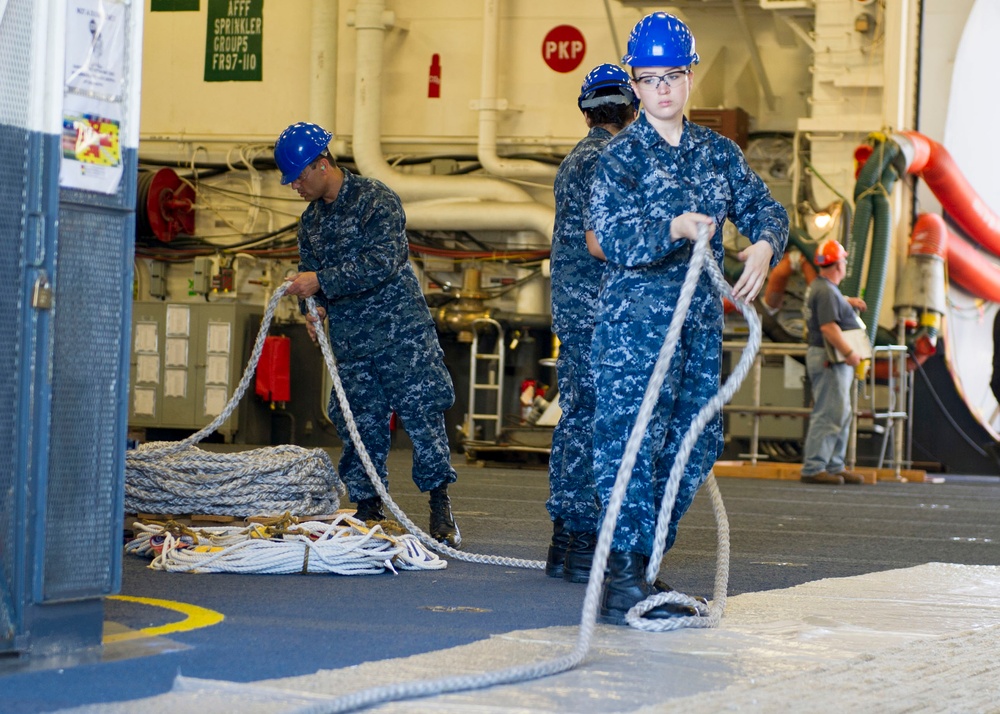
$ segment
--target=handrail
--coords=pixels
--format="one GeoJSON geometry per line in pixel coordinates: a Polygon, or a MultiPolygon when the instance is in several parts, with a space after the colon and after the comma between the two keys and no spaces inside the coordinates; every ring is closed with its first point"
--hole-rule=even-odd
{"type": "MultiPolygon", "coordinates": [[[[902,345],[875,345],[875,360],[889,360],[888,405],[883,408],[875,405],[876,374],[874,369],[869,369],[865,383],[865,408],[858,407],[856,390],[852,402],[852,420],[847,457],[848,466],[853,467],[856,463],[857,422],[859,418],[886,421],[886,430],[877,467],[883,466],[889,433],[893,432],[893,464],[897,478],[901,478],[901,469],[908,459],[904,454],[904,444],[909,454],[909,440],[904,433],[904,424],[910,421],[906,368],[907,348],[902,345]]],[[[752,417],[752,428],[750,446],[750,464],[757,466],[761,417],[784,416],[809,419],[813,411],[811,407],[761,405],[762,356],[781,355],[804,357],[809,346],[803,343],[788,343],[762,342],[751,371],[752,404],[729,404],[724,407],[724,413],[747,415],[752,417]]],[[[738,352],[743,350],[745,343],[736,341],[723,341],[723,352],[738,352]]]]}
{"type": "MultiPolygon", "coordinates": [[[[727,413],[752,414],[752,427],[750,449],[750,462],[752,466],[757,466],[759,439],[761,416],[790,416],[808,419],[813,409],[804,407],[785,407],[761,406],[760,401],[762,362],[762,356],[774,355],[805,356],[808,348],[805,343],[788,343],[762,342],[751,369],[752,405],[740,405],[728,404],[722,410],[727,413]]],[[[741,352],[747,343],[734,341],[724,341],[721,346],[724,352],[741,352]]]]}

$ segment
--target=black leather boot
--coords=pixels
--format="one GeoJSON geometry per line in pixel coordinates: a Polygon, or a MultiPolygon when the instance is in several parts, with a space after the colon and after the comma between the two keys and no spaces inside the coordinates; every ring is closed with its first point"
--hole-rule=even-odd
{"type": "Polygon", "coordinates": [[[459,529],[453,518],[447,488],[447,483],[430,490],[429,497],[430,511],[429,532],[433,539],[457,549],[461,543],[461,537],[459,529]]]}
{"type": "Polygon", "coordinates": [[[377,496],[365,499],[362,499],[357,502],[357,508],[354,517],[364,522],[383,521],[385,517],[382,507],[381,499],[377,496]]]}
{"type": "Polygon", "coordinates": [[[566,553],[571,544],[573,534],[565,528],[564,519],[558,518],[553,521],[553,535],[548,549],[545,570],[545,574],[550,577],[557,578],[563,577],[563,564],[566,553]]]}
{"type": "MultiPolygon", "coordinates": [[[[637,603],[646,599],[657,590],[645,580],[646,556],[636,553],[625,553],[612,551],[609,557],[598,621],[607,624],[626,625],[625,614],[637,603]]],[[[644,617],[650,619],[667,619],[676,617],[693,616],[698,614],[693,608],[675,603],[665,603],[646,613],[644,617]]]]}
{"type": "Polygon", "coordinates": [[[588,583],[594,553],[598,538],[596,533],[588,532],[578,532],[573,534],[573,538],[565,554],[563,576],[564,580],[575,583],[588,583]]]}

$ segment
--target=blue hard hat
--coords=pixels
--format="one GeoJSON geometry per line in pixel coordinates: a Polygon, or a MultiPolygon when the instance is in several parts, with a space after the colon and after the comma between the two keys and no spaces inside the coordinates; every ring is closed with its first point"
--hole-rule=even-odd
{"type": "Polygon", "coordinates": [[[623,63],[632,67],[685,67],[697,63],[701,60],[695,50],[695,39],[686,24],[674,15],[663,12],[655,12],[641,19],[634,27],[629,37],[626,54],[622,59],[623,63]]]}
{"type": "Polygon", "coordinates": [[[629,74],[616,64],[605,63],[594,68],[587,74],[583,82],[578,100],[578,106],[582,110],[603,104],[626,103],[638,109],[638,99],[632,87],[629,74]],[[597,96],[596,92],[600,89],[618,89],[617,93],[607,93],[597,96]]]}
{"type": "Polygon", "coordinates": [[[314,123],[299,122],[289,126],[279,136],[274,145],[274,159],[281,173],[281,184],[288,184],[294,181],[301,175],[302,171],[325,151],[334,135],[314,123]]]}

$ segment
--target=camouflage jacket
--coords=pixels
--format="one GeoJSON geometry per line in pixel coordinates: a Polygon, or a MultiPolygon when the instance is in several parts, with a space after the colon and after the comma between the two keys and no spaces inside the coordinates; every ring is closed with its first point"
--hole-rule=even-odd
{"type": "Polygon", "coordinates": [[[788,237],[788,213],[771,195],[766,185],[750,168],[736,143],[705,127],[686,121],[678,147],[667,144],[643,115],[609,142],[598,163],[591,193],[589,219],[608,262],[605,271],[601,319],[649,321],[658,325],[669,321],[691,252],[690,240],[671,241],[669,224],[676,216],[693,211],[714,217],[718,228],[711,240],[713,254],[721,267],[723,258],[722,225],[727,218],[754,243],[765,239],[773,248],[772,268],[781,258],[788,237]]]}
{"type": "Polygon", "coordinates": [[[399,197],[389,188],[375,179],[357,176],[344,169],[344,182],[335,201],[327,203],[320,199],[311,203],[302,215],[298,235],[301,272],[317,272],[321,291],[315,296],[317,304],[326,308],[331,342],[338,357],[356,357],[372,353],[394,343],[402,335],[433,328],[433,322],[408,257],[408,244],[405,232],[405,217],[399,197]]]}
{"type": "Polygon", "coordinates": [[[585,232],[588,226],[585,218],[594,172],[600,153],[612,137],[611,133],[600,127],[592,127],[586,138],[580,141],[561,163],[554,182],[556,213],[551,252],[551,302],[553,329],[558,336],[575,331],[589,332],[593,329],[600,283],[605,264],[591,255],[586,247],[585,232]]]}

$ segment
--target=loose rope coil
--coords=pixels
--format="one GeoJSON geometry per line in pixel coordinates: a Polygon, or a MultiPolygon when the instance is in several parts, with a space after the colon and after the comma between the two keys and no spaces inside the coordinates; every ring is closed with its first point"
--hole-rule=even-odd
{"type": "MultiPolygon", "coordinates": [[[[642,440],[672,358],[701,272],[707,267],[714,286],[735,304],[749,325],[748,343],[737,365],[716,396],[707,403],[690,426],[673,465],[659,515],[648,577],[652,583],[662,558],[666,535],[664,515],[672,512],[680,478],[694,445],[706,424],[734,394],[750,370],[761,340],[761,321],[752,307],[734,297],[715,260],[709,258],[709,233],[703,226],[699,231],[680,296],[641,405],[635,425],[631,431],[601,527],[586,592],[577,643],[573,651],[559,658],[484,673],[375,687],[295,710],[299,714],[329,714],[352,711],[388,702],[526,681],[564,672],[579,664],[589,651],[614,529],[642,440]]],[[[660,631],[688,627],[716,627],[722,617],[728,585],[729,559],[729,532],[727,518],[714,475],[710,473],[707,482],[718,527],[714,599],[706,611],[702,603],[678,592],[658,593],[633,607],[625,617],[630,625],[639,629],[660,631]],[[679,602],[696,608],[703,616],[654,621],[642,618],[642,614],[664,602],[679,602]]],[[[316,331],[350,435],[374,487],[395,516],[426,545],[449,556],[466,561],[532,568],[544,568],[543,562],[467,554],[436,542],[416,527],[389,496],[371,462],[355,426],[326,334],[316,331]]],[[[315,315],[315,302],[308,298],[309,311],[315,315]]]]}
{"type": "Polygon", "coordinates": [[[425,548],[412,535],[390,536],[378,525],[368,528],[362,522],[341,513],[330,523],[312,521],[300,522],[290,517],[277,527],[258,523],[245,527],[209,527],[193,529],[174,523],[161,524],[136,522],[134,527],[138,535],[126,545],[126,552],[152,558],[150,568],[172,572],[214,572],[267,574],[330,573],[344,575],[380,574],[386,571],[409,570],[434,570],[446,568],[447,562],[425,548]]]}
{"type": "Polygon", "coordinates": [[[346,495],[346,490],[326,452],[321,449],[307,449],[291,445],[268,447],[228,454],[208,452],[196,447],[197,443],[212,433],[228,419],[244,395],[255,372],[275,310],[287,287],[284,283],[274,294],[268,304],[247,367],[237,388],[224,409],[209,425],[181,442],[148,442],[126,453],[125,474],[125,510],[130,513],[199,514],[247,516],[263,513],[279,514],[287,511],[298,517],[332,514],[340,507],[338,495],[346,495]]]}

